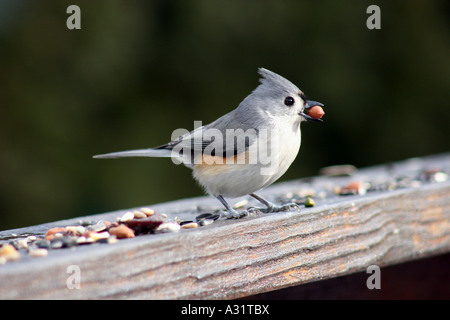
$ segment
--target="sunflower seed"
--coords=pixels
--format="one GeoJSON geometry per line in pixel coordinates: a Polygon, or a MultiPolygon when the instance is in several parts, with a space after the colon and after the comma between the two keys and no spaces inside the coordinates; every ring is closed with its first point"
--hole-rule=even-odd
{"type": "Polygon", "coordinates": [[[202,214],[201,214],[197,216],[196,216],[195,220],[198,221],[200,221],[204,219],[209,219],[214,215],[211,213],[204,213],[202,214]]]}
{"type": "Polygon", "coordinates": [[[196,228],[198,227],[198,224],[195,222],[188,222],[190,223],[185,223],[181,225],[181,228],[185,229],[196,228]]]}
{"type": "Polygon", "coordinates": [[[206,226],[211,224],[215,222],[214,221],[213,219],[203,219],[197,223],[201,226],[206,226]]]}
{"type": "Polygon", "coordinates": [[[169,222],[165,222],[158,226],[158,228],[154,231],[163,233],[166,232],[177,232],[180,230],[181,226],[177,223],[172,221],[167,221],[169,222]]]}

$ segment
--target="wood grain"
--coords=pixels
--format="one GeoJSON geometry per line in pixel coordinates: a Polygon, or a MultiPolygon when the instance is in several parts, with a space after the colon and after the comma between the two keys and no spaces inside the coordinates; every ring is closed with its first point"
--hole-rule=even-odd
{"type": "MultiPolygon", "coordinates": [[[[27,258],[0,266],[0,299],[229,299],[242,297],[300,284],[362,271],[372,264],[384,266],[440,254],[450,251],[450,181],[390,191],[368,193],[363,196],[332,197],[323,199],[314,208],[304,208],[300,212],[284,212],[236,220],[220,220],[210,226],[168,234],[148,235],[120,241],[114,245],[98,244],[61,250],[52,250],[47,258],[27,258]],[[70,274],[66,273],[68,265],[78,265],[81,271],[81,289],[68,289],[66,283],[70,274]]],[[[216,205],[208,198],[197,198],[153,206],[169,216],[182,214],[186,208],[216,205]]],[[[50,226],[72,224],[76,219],[32,227],[0,232],[0,238],[12,233],[21,234],[43,232],[50,226]]],[[[282,193],[305,186],[304,179],[268,187],[266,195],[282,193]]],[[[359,177],[379,177],[392,172],[392,164],[388,169],[383,166],[359,171],[359,177]]],[[[307,185],[326,184],[333,178],[332,184],[343,183],[350,178],[335,178],[319,177],[307,185]]],[[[87,217],[96,220],[119,215],[117,212],[87,217]]],[[[448,164],[449,155],[433,158],[436,163],[448,164]]],[[[397,170],[408,172],[408,162],[397,164],[397,170]]],[[[420,163],[434,163],[429,158],[420,163]]]]}

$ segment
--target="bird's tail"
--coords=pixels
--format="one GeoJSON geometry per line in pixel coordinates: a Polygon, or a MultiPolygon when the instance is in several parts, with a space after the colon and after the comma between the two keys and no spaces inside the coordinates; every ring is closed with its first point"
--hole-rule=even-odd
{"type": "Polygon", "coordinates": [[[126,157],[169,157],[173,156],[171,150],[163,149],[154,149],[150,148],[148,149],[144,149],[124,151],[104,154],[98,155],[93,156],[93,158],[102,159],[119,158],[126,157]]]}

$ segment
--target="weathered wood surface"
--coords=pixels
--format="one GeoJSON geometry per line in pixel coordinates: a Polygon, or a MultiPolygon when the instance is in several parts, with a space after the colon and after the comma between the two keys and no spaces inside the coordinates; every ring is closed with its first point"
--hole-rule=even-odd
{"type": "MultiPolygon", "coordinates": [[[[203,299],[226,299],[242,297],[286,287],[366,270],[372,264],[383,266],[450,252],[450,181],[438,183],[426,183],[418,187],[403,188],[391,191],[374,191],[362,196],[337,196],[330,192],[335,185],[342,185],[353,180],[381,180],[397,175],[416,176],[420,170],[433,167],[450,168],[450,154],[404,161],[399,163],[360,170],[352,177],[319,177],[277,184],[260,193],[269,197],[304,188],[327,190],[327,197],[317,200],[314,208],[302,208],[301,212],[285,212],[234,220],[220,220],[209,226],[167,234],[147,235],[120,241],[115,244],[96,244],[69,249],[51,250],[49,256],[44,258],[26,258],[0,266],[0,299],[203,299]],[[67,267],[71,265],[78,265],[81,271],[81,289],[67,289],[67,267]]],[[[220,208],[213,198],[203,197],[150,206],[170,217],[192,218],[200,212],[193,213],[199,205],[204,208],[220,208]]],[[[43,234],[49,227],[71,225],[80,219],[72,219],[31,227],[0,232],[0,241],[14,235],[43,234]]],[[[83,217],[92,220],[108,219],[113,220],[126,211],[83,217]]]]}

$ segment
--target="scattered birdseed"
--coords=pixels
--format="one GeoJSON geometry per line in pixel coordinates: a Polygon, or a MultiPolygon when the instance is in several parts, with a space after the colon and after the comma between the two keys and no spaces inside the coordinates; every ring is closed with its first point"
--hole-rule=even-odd
{"type": "Polygon", "coordinates": [[[107,239],[107,243],[109,244],[113,244],[118,242],[118,238],[116,236],[112,235],[107,239]]]}
{"type": "Polygon", "coordinates": [[[51,246],[50,240],[46,239],[40,239],[35,241],[31,244],[35,247],[38,248],[48,249],[52,247],[51,246]]]}
{"type": "Polygon", "coordinates": [[[50,245],[51,249],[56,249],[73,247],[73,246],[77,245],[76,238],[74,237],[62,237],[58,238],[54,238],[54,239],[50,241],[50,245]]]}
{"type": "Polygon", "coordinates": [[[367,191],[364,187],[363,183],[360,181],[352,181],[344,187],[341,188],[339,192],[340,195],[354,195],[358,194],[360,195],[364,195],[367,191]]]}
{"type": "Polygon", "coordinates": [[[196,216],[195,220],[199,221],[205,219],[211,218],[214,215],[211,213],[205,213],[201,214],[197,216],[196,216]]]}
{"type": "Polygon", "coordinates": [[[131,221],[134,217],[134,213],[131,211],[126,212],[123,216],[122,216],[118,218],[118,222],[126,222],[131,221]]]}
{"type": "Polygon", "coordinates": [[[238,209],[243,207],[248,204],[248,200],[244,199],[245,200],[242,200],[236,203],[233,207],[234,209],[238,209]]]}
{"type": "Polygon", "coordinates": [[[34,257],[44,257],[48,255],[48,250],[46,249],[33,249],[28,252],[29,256],[34,257]]]}
{"type": "Polygon", "coordinates": [[[164,216],[160,215],[153,215],[142,219],[133,219],[125,222],[125,224],[135,232],[135,234],[149,233],[150,232],[157,229],[165,220],[166,219],[164,216]]]}
{"type": "Polygon", "coordinates": [[[109,231],[110,234],[115,236],[119,239],[126,238],[134,238],[135,236],[135,234],[133,230],[126,226],[126,225],[123,224],[116,227],[110,228],[109,231]]]}
{"type": "Polygon", "coordinates": [[[64,231],[65,231],[66,234],[75,236],[79,236],[85,233],[86,232],[86,228],[82,226],[67,226],[64,231]]]}
{"type": "Polygon", "coordinates": [[[425,181],[432,182],[444,182],[448,180],[448,174],[442,171],[438,168],[428,168],[430,169],[423,170],[422,174],[421,172],[420,178],[425,181]]]}
{"type": "Polygon", "coordinates": [[[111,222],[100,220],[94,224],[87,226],[86,225],[86,230],[91,231],[98,232],[105,231],[110,223],[111,222]]]}
{"type": "Polygon", "coordinates": [[[198,215],[195,219],[196,221],[200,221],[206,219],[210,219],[214,221],[215,221],[220,218],[220,214],[205,213],[198,215]]]}
{"type": "Polygon", "coordinates": [[[190,221],[192,222],[182,224],[181,227],[181,228],[186,229],[196,228],[198,227],[198,223],[194,222],[190,221]]]}
{"type": "Polygon", "coordinates": [[[315,202],[313,198],[309,197],[307,197],[304,202],[305,207],[313,207],[315,204],[315,202]]]}
{"type": "Polygon", "coordinates": [[[89,238],[94,239],[92,240],[97,241],[103,239],[107,239],[110,235],[110,233],[106,231],[102,231],[104,232],[91,232],[88,234],[89,238]]]}
{"type": "Polygon", "coordinates": [[[165,232],[178,232],[181,228],[181,226],[177,223],[173,221],[167,221],[169,222],[165,222],[158,226],[155,231],[164,233],[165,232]]]}
{"type": "Polygon", "coordinates": [[[144,212],[137,210],[135,210],[134,212],[133,210],[134,216],[135,219],[139,219],[146,218],[147,216],[144,212]]]}
{"type": "Polygon", "coordinates": [[[145,207],[141,208],[140,210],[148,216],[151,216],[155,214],[155,211],[152,209],[145,207]]]}
{"type": "Polygon", "coordinates": [[[27,239],[21,239],[17,240],[17,248],[15,249],[27,249],[28,247],[28,243],[27,239]]]}
{"type": "Polygon", "coordinates": [[[95,242],[95,240],[89,237],[81,236],[82,237],[78,237],[77,240],[76,239],[78,245],[90,244],[95,242]]]}
{"type": "Polygon", "coordinates": [[[50,240],[54,238],[56,233],[64,232],[65,230],[65,228],[61,227],[57,228],[53,228],[49,229],[46,233],[45,238],[50,240]]]}
{"type": "Polygon", "coordinates": [[[215,222],[214,221],[213,219],[205,218],[207,219],[203,219],[198,222],[199,225],[202,226],[206,226],[211,224],[215,222]]]}
{"type": "Polygon", "coordinates": [[[20,259],[21,255],[20,254],[13,245],[9,244],[5,244],[0,247],[0,258],[3,258],[5,262],[8,261],[15,261],[19,259],[20,259]]]}
{"type": "Polygon", "coordinates": [[[215,221],[219,219],[221,215],[219,214],[214,214],[208,219],[211,219],[215,221]]]}

